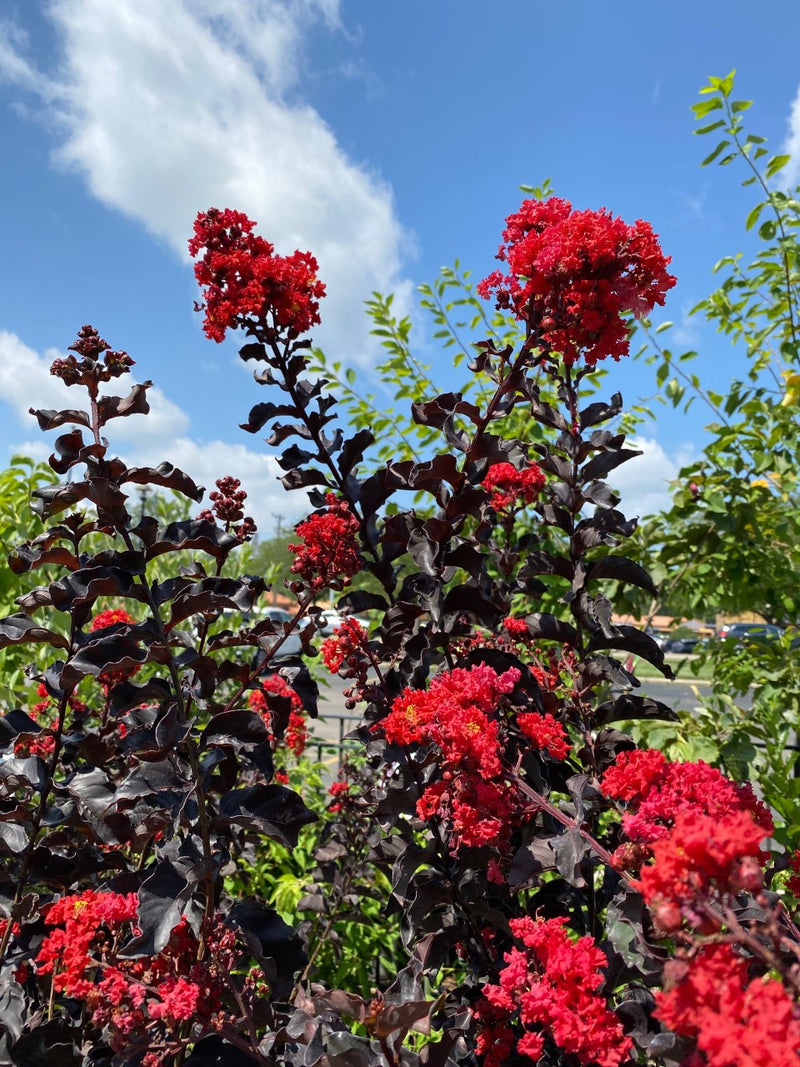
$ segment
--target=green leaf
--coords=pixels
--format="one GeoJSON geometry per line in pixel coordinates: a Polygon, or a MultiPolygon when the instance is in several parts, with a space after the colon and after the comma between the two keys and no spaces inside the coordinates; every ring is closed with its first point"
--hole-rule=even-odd
{"type": "Polygon", "coordinates": [[[763,240],[770,241],[774,239],[777,228],[775,220],[770,219],[761,224],[758,231],[759,235],[763,240]]]}
{"type": "Polygon", "coordinates": [[[766,203],[761,202],[752,209],[749,213],[746,220],[746,229],[749,231],[757,221],[762,210],[766,203]]]}
{"type": "Polygon", "coordinates": [[[783,169],[792,157],[788,154],[777,155],[772,158],[767,165],[765,172],[765,177],[768,179],[772,177],[782,169],[783,169]]]}
{"type": "Polygon", "coordinates": [[[749,100],[745,101],[736,101],[732,102],[731,107],[732,112],[735,113],[741,112],[749,109],[752,105],[754,101],[749,100]]]}
{"type": "Polygon", "coordinates": [[[671,321],[665,321],[656,328],[654,332],[658,334],[672,327],[675,324],[671,321]]]}
{"type": "Polygon", "coordinates": [[[716,159],[730,143],[727,139],[718,144],[712,152],[701,162],[701,166],[705,166],[708,165],[716,159]]]}
{"type": "MultiPolygon", "coordinates": [[[[715,110],[720,110],[723,106],[721,100],[717,97],[691,105],[695,116],[698,120],[715,110]]],[[[708,92],[712,90],[700,90],[708,92]]],[[[702,132],[697,130],[696,133],[702,132]]]]}
{"type": "Polygon", "coordinates": [[[724,119],[720,119],[712,123],[697,129],[694,132],[699,135],[703,135],[711,132],[725,125],[724,119]]]}

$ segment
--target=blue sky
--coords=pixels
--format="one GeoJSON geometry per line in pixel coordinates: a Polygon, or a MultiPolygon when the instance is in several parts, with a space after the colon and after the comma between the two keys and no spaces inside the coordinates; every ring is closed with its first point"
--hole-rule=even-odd
{"type": "MultiPolygon", "coordinates": [[[[711,144],[694,137],[690,107],[708,76],[737,68],[737,97],[756,99],[749,124],[776,150],[794,144],[800,163],[800,10],[795,3],[774,3],[766,20],[745,3],[598,4],[584,0],[557,5],[509,0],[502,5],[446,0],[294,0],[0,0],[0,192],[5,208],[0,325],[0,458],[19,450],[44,456],[48,447],[26,410],[61,403],[46,368],[86,321],[134,357],[137,377],[154,379],[153,418],[121,420],[113,443],[132,462],[177,461],[208,487],[223,473],[241,476],[265,535],[276,512],[295,519],[306,509],[301,494],[283,497],[266,445],[237,429],[252,404],[265,399],[237,358],[235,341],[218,346],[204,338],[192,306],[197,293],[185,247],[195,212],[214,204],[248,212],[280,252],[305,247],[317,253],[329,292],[315,340],[369,381],[377,352],[361,307],[373,289],[396,292],[399,305],[417,316],[414,289],[456,258],[478,278],[492,270],[504,217],[519,205],[518,185],[552,178],[556,191],[579,207],[605,207],[627,219],[652,221],[680,279],[663,314],[702,355],[694,367],[710,385],[722,388],[739,364],[726,344],[685,314],[712,286],[711,265],[722,255],[749,248],[742,224],[751,199],[733,168],[699,168],[711,144]]],[[[700,408],[685,416],[662,408],[657,421],[640,429],[647,459],[625,467],[623,507],[635,514],[663,500],[667,481],[704,440],[700,408]]],[[[652,370],[630,362],[614,367],[603,392],[620,388],[628,404],[654,392],[652,370]]],[[[418,319],[417,348],[448,388],[457,382],[418,319]]]]}

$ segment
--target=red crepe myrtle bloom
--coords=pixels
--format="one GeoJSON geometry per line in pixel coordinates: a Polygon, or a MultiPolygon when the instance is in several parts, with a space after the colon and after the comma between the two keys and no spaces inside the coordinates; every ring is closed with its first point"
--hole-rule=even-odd
{"type": "Polygon", "coordinates": [[[551,715],[531,712],[517,715],[517,723],[522,734],[534,743],[536,748],[547,750],[551,757],[557,760],[565,760],[571,747],[568,740],[563,725],[551,715]]]}
{"type": "Polygon", "coordinates": [[[90,631],[94,632],[109,627],[118,623],[123,623],[130,624],[134,623],[134,619],[122,608],[112,608],[99,613],[93,618],[90,627],[90,631]]]}
{"type": "Polygon", "coordinates": [[[677,281],[666,269],[669,259],[664,257],[650,225],[640,220],[631,226],[604,210],[573,211],[570,202],[553,196],[545,201],[525,200],[518,211],[508,216],[497,258],[507,263],[509,273],[493,272],[478,285],[478,293],[487,299],[494,292],[498,307],[511,309],[517,318],[527,321],[544,346],[561,353],[568,366],[583,356],[588,367],[609,356],[617,360],[629,351],[628,328],[623,316],[630,312],[637,316],[648,314],[656,304],[663,305],[666,293],[677,281]]]}
{"type": "MultiPolygon", "coordinates": [[[[417,814],[423,819],[442,818],[452,834],[451,848],[490,845],[505,855],[518,808],[517,798],[505,783],[502,759],[503,735],[497,712],[503,697],[513,691],[521,673],[514,667],[499,675],[485,663],[469,668],[456,668],[433,679],[428,690],[405,689],[394,701],[390,712],[382,724],[387,740],[400,745],[435,744],[439,750],[442,776],[425,789],[417,804],[417,814]]],[[[489,873],[494,880],[501,878],[495,865],[489,873]]]]}
{"type": "Polygon", "coordinates": [[[50,928],[34,961],[39,975],[50,975],[54,991],[83,1002],[93,1025],[106,1031],[111,1048],[116,1054],[143,1053],[150,1067],[173,1061],[174,1042],[184,1040],[182,1024],[191,1018],[200,1021],[206,1028],[217,1029],[231,1019],[221,1007],[227,976],[239,963],[240,955],[235,946],[235,933],[218,919],[204,923],[203,936],[204,951],[185,919],[181,919],[158,955],[128,958],[117,953],[128,936],[139,932],[136,924],[138,895],[92,890],[58,899],[45,913],[45,925],[50,928]]]}
{"type": "Polygon", "coordinates": [[[327,509],[313,514],[298,524],[295,528],[303,543],[288,544],[288,549],[296,555],[290,572],[299,575],[308,588],[314,591],[348,585],[351,579],[361,568],[357,537],[359,529],[358,518],[351,512],[347,502],[338,498],[331,492],[326,497],[327,509]]]}
{"type": "Polygon", "coordinates": [[[564,928],[567,920],[562,917],[546,920],[526,917],[510,921],[511,932],[524,945],[505,954],[506,967],[499,973],[499,983],[483,986],[484,1002],[479,1004],[476,1014],[484,1029],[479,1038],[478,1051],[484,1054],[487,1067],[499,1067],[507,1061],[496,1054],[502,1048],[504,1058],[512,1047],[507,1020],[503,1026],[502,1017],[519,1012],[519,1022],[526,1028],[521,1036],[512,1031],[518,1052],[538,1061],[544,1049],[544,1034],[548,1032],[559,1049],[575,1055],[581,1064],[596,1064],[600,1067],[616,1067],[629,1060],[633,1045],[624,1034],[621,1021],[598,992],[603,982],[602,969],[607,966],[607,959],[591,937],[585,936],[573,941],[564,928]]]}
{"type": "MultiPolygon", "coordinates": [[[[298,758],[303,754],[308,740],[308,729],[303,713],[302,701],[296,691],[280,675],[276,674],[264,679],[261,684],[266,693],[289,699],[290,703],[290,711],[287,725],[282,739],[286,746],[298,758]]],[[[248,701],[250,708],[261,714],[272,739],[273,745],[277,744],[273,732],[273,722],[272,713],[262,690],[254,690],[249,694],[248,701]]]]}
{"type": "Polygon", "coordinates": [[[672,827],[676,812],[690,812],[715,818],[741,810],[747,811],[766,837],[774,828],[772,817],[767,807],[756,798],[749,784],[736,784],[703,761],[670,762],[658,750],[634,750],[621,753],[616,762],[603,776],[600,786],[605,795],[629,802],[629,811],[623,817],[623,830],[632,841],[647,844],[666,836],[672,827]]]}
{"type": "Polygon", "coordinates": [[[212,209],[198,214],[194,226],[194,235],[189,242],[189,252],[194,257],[205,250],[195,266],[195,277],[204,291],[204,304],[196,306],[198,310],[205,310],[204,331],[211,340],[222,341],[228,328],[260,326],[285,331],[292,339],[320,322],[318,301],[325,295],[325,287],[317,278],[318,262],[310,252],[296,251],[288,256],[275,255],[272,243],[252,233],[255,223],[240,211],[212,209]]]}
{"type": "Polygon", "coordinates": [[[737,954],[734,947],[726,943],[708,943],[692,955],[685,954],[667,967],[668,988],[655,994],[657,1006],[655,1014],[664,1024],[680,1034],[694,1039],[707,1067],[761,1067],[765,1064],[788,1065],[800,1062],[800,1023],[795,1015],[795,1006],[784,985],[774,978],[749,977],[747,960],[737,954]]]}
{"type": "Polygon", "coordinates": [[[348,618],[334,631],[333,635],[322,642],[320,648],[325,666],[331,674],[337,674],[344,666],[347,670],[360,672],[365,665],[363,646],[367,638],[367,630],[355,619],[348,618]]]}
{"type": "MultiPolygon", "coordinates": [[[[99,613],[93,618],[90,627],[90,632],[96,632],[121,623],[134,625],[135,621],[123,608],[112,608],[99,613]]],[[[141,667],[137,665],[119,670],[106,671],[98,675],[98,680],[106,693],[115,685],[123,682],[137,673],[141,667]]]]}
{"type": "Polygon", "coordinates": [[[712,817],[699,815],[691,810],[676,814],[672,831],[651,845],[652,863],[643,867],[637,887],[648,904],[656,908],[666,903],[689,909],[698,902],[702,904],[712,894],[731,895],[743,889],[756,890],[761,888],[761,865],[766,857],[759,847],[766,833],[747,811],[738,811],[712,817]]]}
{"type": "Polygon", "coordinates": [[[535,463],[519,472],[511,463],[504,462],[491,465],[482,483],[483,487],[491,493],[491,504],[497,510],[505,510],[530,504],[537,498],[545,483],[545,475],[535,463]]]}

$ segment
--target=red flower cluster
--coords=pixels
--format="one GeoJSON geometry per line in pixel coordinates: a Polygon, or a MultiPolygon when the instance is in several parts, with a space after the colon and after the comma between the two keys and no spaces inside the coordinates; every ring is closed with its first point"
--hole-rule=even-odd
{"type": "Polygon", "coordinates": [[[519,671],[512,667],[499,676],[489,665],[481,664],[468,669],[458,668],[435,677],[427,691],[407,689],[395,700],[383,726],[388,741],[401,745],[434,743],[441,752],[442,778],[426,788],[417,805],[418,816],[426,820],[438,816],[446,820],[453,830],[453,847],[492,845],[502,850],[506,847],[511,819],[516,809],[515,799],[503,782],[500,724],[496,716],[498,704],[514,687],[519,679],[519,671]]]}
{"type": "Polygon", "coordinates": [[[570,202],[554,197],[544,201],[525,200],[516,214],[508,215],[498,258],[508,264],[508,274],[495,271],[479,284],[478,293],[487,299],[494,292],[498,307],[511,309],[518,319],[526,320],[544,346],[561,353],[567,366],[574,364],[582,354],[588,367],[609,356],[617,360],[629,351],[628,329],[623,316],[630,311],[639,316],[649,313],[656,304],[663,305],[666,293],[677,281],[666,269],[669,259],[665,258],[649,223],[638,220],[632,227],[604,210],[573,211],[570,202]]]}
{"type": "Polygon", "coordinates": [[[750,812],[741,810],[713,817],[702,815],[690,810],[676,814],[671,832],[651,845],[653,863],[642,867],[639,883],[634,883],[653,910],[659,926],[667,932],[678,928],[685,914],[693,924],[702,928],[702,910],[704,905],[718,896],[728,896],[743,890],[757,893],[762,887],[761,867],[766,857],[759,847],[768,831],[754,820],[750,812]]]}
{"type": "Polygon", "coordinates": [[[210,499],[213,503],[213,509],[205,509],[199,514],[198,518],[213,522],[215,518],[229,530],[232,523],[241,523],[233,530],[234,534],[242,540],[249,540],[257,531],[257,527],[252,517],[244,515],[244,503],[247,497],[246,491],[240,489],[240,480],[231,476],[226,476],[216,480],[217,491],[210,493],[210,499]]]}
{"type": "Polygon", "coordinates": [[[175,1041],[184,1042],[183,1024],[194,1019],[204,1024],[206,1029],[216,1029],[231,1017],[224,1015],[220,1000],[225,987],[225,977],[238,963],[234,932],[218,921],[204,931],[204,962],[198,962],[200,943],[184,919],[175,927],[165,948],[157,956],[128,958],[117,953],[127,936],[137,932],[136,919],[138,900],[137,895],[88,890],[80,894],[62,897],[49,908],[44,920],[51,931],[45,938],[35,961],[38,975],[51,974],[54,991],[83,1002],[94,1026],[106,1030],[112,1051],[120,1054],[134,1048],[150,1050],[144,1061],[148,1067],[154,1067],[170,1057],[159,1054],[159,1047],[176,1051],[175,1041]]]}
{"type": "Polygon", "coordinates": [[[498,511],[522,507],[533,502],[538,496],[545,483],[545,475],[535,463],[519,472],[511,463],[504,462],[491,465],[482,483],[483,488],[491,493],[491,504],[498,511]]]}
{"type": "Polygon", "coordinates": [[[747,961],[737,954],[731,945],[724,943],[707,943],[697,953],[668,965],[668,976],[678,978],[671,988],[656,993],[656,1015],[664,1024],[680,1034],[695,1039],[708,1067],[761,1067],[765,1064],[788,1065],[800,1062],[800,1023],[795,1016],[793,1002],[782,983],[773,978],[749,978],[747,961]]]}
{"type": "Polygon", "coordinates": [[[351,783],[341,778],[330,785],[328,792],[332,799],[328,807],[329,812],[336,813],[343,811],[347,802],[353,794],[350,793],[351,783]]]}
{"type": "Polygon", "coordinates": [[[367,639],[367,631],[356,619],[348,618],[334,631],[333,635],[322,642],[320,648],[325,666],[331,674],[338,674],[343,667],[351,674],[363,674],[368,667],[363,647],[367,639]]]}
{"type": "MultiPolygon", "coordinates": [[[[96,632],[118,624],[134,624],[135,620],[123,608],[113,608],[99,613],[94,617],[90,626],[90,632],[96,632]]],[[[98,675],[98,680],[106,694],[116,685],[135,675],[141,669],[137,666],[104,672],[98,675]]]]}
{"type": "Polygon", "coordinates": [[[197,310],[205,309],[204,331],[209,338],[221,342],[228,328],[260,326],[285,331],[290,338],[296,337],[320,322],[318,301],[325,295],[325,286],[317,279],[318,261],[308,252],[296,251],[289,256],[275,255],[272,243],[252,233],[255,223],[240,211],[212,209],[199,213],[194,225],[194,236],[189,242],[189,252],[194,257],[205,250],[195,266],[195,276],[199,285],[204,288],[204,303],[197,310]]]}
{"type": "Polygon", "coordinates": [[[254,689],[249,695],[248,702],[251,709],[260,713],[268,729],[274,748],[277,743],[273,733],[273,724],[272,715],[264,692],[289,699],[291,706],[288,723],[282,739],[288,748],[298,758],[303,754],[308,740],[308,729],[303,713],[302,701],[296,692],[281,675],[275,674],[263,680],[261,684],[264,691],[254,689]]]}
{"type": "Polygon", "coordinates": [[[135,621],[124,609],[118,608],[112,608],[99,613],[93,618],[90,627],[92,633],[119,623],[131,624],[135,621]]]}
{"type": "MultiPolygon", "coordinates": [[[[42,726],[42,732],[35,736],[24,735],[14,742],[14,755],[21,758],[31,755],[37,755],[43,758],[50,757],[55,747],[55,736],[52,729],[56,724],[58,718],[56,702],[51,698],[44,683],[40,683],[37,688],[37,695],[40,699],[29,708],[29,716],[42,726]]],[[[72,712],[84,715],[88,714],[88,709],[85,703],[72,695],[68,700],[68,706],[72,712]]]]}
{"type": "Polygon", "coordinates": [[[704,762],[670,763],[658,750],[623,752],[601,780],[600,787],[605,794],[627,802],[631,809],[622,818],[623,829],[634,845],[641,847],[638,861],[651,856],[653,863],[643,867],[637,886],[652,909],[658,926],[667,933],[678,929],[684,920],[703,927],[703,911],[708,901],[744,890],[758,891],[762,883],[760,842],[775,828],[769,810],[754,795],[749,785],[737,785],[704,762]]]}
{"type": "Polygon", "coordinates": [[[602,969],[608,964],[606,958],[591,937],[585,936],[573,941],[565,929],[566,918],[544,920],[525,917],[509,922],[513,935],[522,942],[524,949],[513,949],[505,954],[506,967],[499,973],[499,984],[483,986],[485,1001],[479,1004],[476,1014],[482,1027],[477,1044],[478,1053],[484,1055],[484,1067],[504,1067],[513,1049],[535,1061],[544,1053],[544,1034],[549,1034],[560,1050],[575,1055],[581,1064],[596,1064],[600,1067],[616,1067],[629,1060],[633,1043],[624,1034],[620,1020],[597,991],[603,983],[602,969]],[[519,1037],[509,1026],[508,1016],[516,1012],[525,1030],[519,1037]]]}
{"type": "Polygon", "coordinates": [[[620,753],[614,766],[605,771],[599,786],[605,795],[628,803],[629,809],[622,819],[623,828],[629,840],[646,845],[668,836],[677,813],[686,813],[695,817],[706,816],[715,819],[740,811],[748,812],[764,837],[774,829],[771,813],[755,796],[749,784],[736,784],[703,761],[677,763],[668,761],[659,750],[635,750],[620,753]]]}
{"type": "Polygon", "coordinates": [[[547,750],[551,757],[557,760],[565,760],[571,747],[569,743],[563,725],[550,714],[541,714],[534,712],[520,713],[517,717],[517,723],[522,734],[534,743],[537,748],[547,750]]]}
{"type": "Polygon", "coordinates": [[[316,592],[326,588],[338,588],[348,585],[351,579],[361,568],[358,546],[359,521],[351,511],[347,502],[338,498],[332,492],[326,495],[327,510],[314,513],[296,525],[296,532],[303,542],[298,544],[289,544],[288,549],[296,555],[290,573],[298,574],[309,589],[316,592]]]}

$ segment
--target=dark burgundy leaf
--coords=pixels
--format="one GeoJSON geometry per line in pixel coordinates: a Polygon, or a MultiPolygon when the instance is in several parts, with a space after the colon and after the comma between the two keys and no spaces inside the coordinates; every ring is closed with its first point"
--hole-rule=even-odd
{"type": "Polygon", "coordinates": [[[345,441],[338,462],[339,473],[344,477],[348,476],[362,460],[365,450],[371,446],[375,440],[373,433],[365,428],[358,431],[350,438],[345,441]]]}
{"type": "Polygon", "coordinates": [[[163,531],[153,524],[142,523],[133,531],[144,540],[147,548],[147,559],[150,560],[164,553],[179,550],[198,550],[204,552],[218,560],[224,560],[232,550],[240,544],[240,540],[209,520],[190,519],[171,523],[163,531]]]}
{"type": "Polygon", "coordinates": [[[553,870],[555,866],[555,858],[549,839],[535,838],[532,841],[518,849],[514,856],[508,876],[509,885],[514,891],[519,889],[537,884],[541,873],[546,870],[553,870]]]}
{"type": "Polygon", "coordinates": [[[29,840],[28,835],[20,824],[11,822],[0,822],[0,841],[6,846],[6,850],[12,853],[21,853],[26,847],[29,840]]]}
{"type": "Polygon", "coordinates": [[[160,860],[154,871],[143,882],[139,890],[138,923],[142,933],[124,947],[120,955],[127,957],[135,957],[156,955],[166,946],[173,930],[182,917],[184,906],[191,893],[192,886],[183,873],[168,858],[160,860]]]}
{"type": "Polygon", "coordinates": [[[303,826],[317,820],[317,816],[307,808],[298,794],[278,784],[254,786],[230,792],[220,799],[220,812],[236,824],[256,829],[290,848],[296,847],[298,835],[303,826]]]}
{"type": "Polygon", "coordinates": [[[665,662],[663,651],[650,636],[632,626],[620,624],[615,627],[616,633],[611,640],[598,632],[591,635],[587,649],[588,653],[599,649],[611,648],[628,652],[643,658],[658,668],[666,678],[674,678],[672,670],[665,662]]]}
{"type": "Polygon", "coordinates": [[[66,1018],[54,1018],[37,1026],[17,1040],[10,1049],[11,1060],[16,1067],[80,1067],[84,1059],[75,1044],[72,1027],[66,1018]]]}
{"type": "Polygon", "coordinates": [[[462,393],[443,393],[431,400],[425,401],[417,401],[412,404],[412,417],[415,422],[421,425],[432,426],[438,429],[443,429],[448,421],[456,414],[463,415],[479,426],[481,418],[480,409],[473,404],[463,400],[462,393]]]}
{"type": "Polygon", "coordinates": [[[554,429],[565,431],[569,429],[569,424],[561,412],[549,404],[541,400],[536,389],[531,396],[531,412],[535,419],[554,429]]]}
{"type": "Polygon", "coordinates": [[[99,477],[88,480],[75,481],[60,485],[42,487],[34,490],[31,496],[31,510],[45,520],[63,511],[82,500],[88,499],[99,508],[107,510],[123,509],[127,497],[113,482],[99,477]]]}
{"type": "Polygon", "coordinates": [[[344,594],[337,603],[337,609],[348,614],[357,614],[369,611],[385,611],[388,607],[387,600],[381,595],[363,590],[355,590],[344,594]]]}
{"type": "Polygon", "coordinates": [[[213,611],[228,610],[246,613],[250,612],[267,587],[262,579],[241,579],[212,576],[193,583],[185,587],[173,600],[167,631],[182,621],[196,614],[213,611]]]}
{"type": "Polygon", "coordinates": [[[311,485],[321,485],[327,487],[332,488],[328,479],[320,470],[313,469],[294,470],[281,477],[280,481],[287,490],[292,490],[307,487],[311,485]]]}
{"type": "Polygon", "coordinates": [[[68,649],[70,646],[67,638],[39,625],[25,613],[21,612],[6,617],[0,621],[0,649],[6,648],[12,645],[32,643],[46,643],[56,648],[68,649]]]}
{"type": "Polygon", "coordinates": [[[35,735],[41,731],[40,725],[21,709],[13,709],[0,718],[0,746],[3,746],[17,737],[21,733],[35,735]]]}
{"type": "Polygon", "coordinates": [[[246,362],[250,360],[263,361],[267,360],[267,353],[265,345],[260,342],[249,342],[239,349],[239,355],[242,360],[246,362]]]}
{"type": "Polygon", "coordinates": [[[91,605],[101,596],[133,598],[143,602],[147,602],[147,595],[144,587],[134,581],[134,577],[123,568],[107,567],[87,567],[74,572],[46,587],[40,587],[18,601],[25,610],[32,609],[40,605],[51,605],[58,610],[67,611],[76,606],[91,605]]]}
{"type": "MultiPolygon", "coordinates": [[[[195,1043],[190,1054],[183,1061],[184,1067],[257,1067],[262,1061],[252,1057],[234,1045],[230,1044],[217,1034],[212,1034],[195,1043]]],[[[256,345],[247,347],[261,347],[256,345]]]]}
{"type": "Polygon", "coordinates": [[[150,410],[147,398],[147,391],[152,385],[151,381],[135,384],[125,397],[105,395],[98,398],[98,410],[100,418],[100,425],[103,425],[111,419],[117,417],[122,417],[134,414],[147,414],[150,410]]]}
{"type": "Polygon", "coordinates": [[[619,414],[622,409],[622,395],[617,392],[612,395],[610,402],[595,402],[590,404],[579,413],[580,429],[582,431],[589,427],[596,425],[619,414]]]}
{"type": "Polygon", "coordinates": [[[677,714],[666,705],[650,697],[630,694],[623,694],[612,701],[608,701],[598,706],[593,717],[594,724],[598,726],[617,721],[651,719],[674,722],[679,720],[677,714]]]}
{"type": "Polygon", "coordinates": [[[657,596],[657,590],[646,570],[638,564],[631,560],[624,557],[607,556],[588,564],[586,575],[587,580],[609,578],[635,585],[646,590],[653,596],[657,596]]]}
{"type": "Polygon", "coordinates": [[[81,429],[76,429],[61,435],[55,441],[53,454],[49,457],[49,464],[56,473],[63,475],[73,466],[80,461],[85,445],[81,429]]]}
{"type": "Polygon", "coordinates": [[[117,626],[106,628],[95,633],[95,639],[88,643],[69,659],[62,673],[62,684],[71,689],[83,678],[87,676],[94,677],[116,671],[130,671],[153,658],[154,650],[139,646],[125,627],[119,632],[109,633],[117,626]]]}
{"type": "MultiPolygon", "coordinates": [[[[22,1032],[26,1016],[26,997],[22,987],[15,979],[16,967],[5,964],[0,971],[0,1030],[4,1031],[12,1041],[16,1041],[22,1032]]],[[[0,1061],[5,1063],[14,1062],[2,1057],[0,1061]]]]}
{"type": "Polygon", "coordinates": [[[45,762],[38,756],[30,756],[25,758],[4,758],[0,763],[0,779],[11,793],[21,786],[31,785],[35,790],[40,791],[49,782],[49,775],[45,762]]]}
{"type": "Polygon", "coordinates": [[[205,491],[202,486],[198,486],[188,475],[168,462],[163,462],[157,468],[143,467],[129,468],[120,479],[121,484],[132,482],[136,484],[155,485],[163,486],[181,494],[196,502],[201,502],[205,491]]]}
{"type": "Polygon", "coordinates": [[[544,613],[534,613],[525,617],[525,621],[529,633],[532,637],[558,641],[573,647],[578,647],[578,634],[573,626],[550,614],[544,613]]]}
{"type": "Polygon", "coordinates": [[[316,457],[316,452],[300,448],[297,444],[293,444],[279,456],[277,461],[280,467],[286,471],[290,471],[295,468],[303,466],[316,457]]]}
{"type": "Polygon", "coordinates": [[[284,997],[290,992],[294,984],[296,975],[308,961],[298,934],[274,911],[257,900],[239,900],[228,911],[228,922],[241,932],[250,950],[264,969],[267,980],[276,997],[284,997]]]}
{"type": "Polygon", "coordinates": [[[204,730],[200,742],[200,750],[212,744],[229,743],[239,743],[245,745],[261,744],[269,735],[262,716],[256,712],[243,709],[223,712],[213,716],[204,730]]]}
{"type": "Polygon", "coordinates": [[[247,423],[240,424],[240,428],[252,433],[259,432],[268,421],[279,415],[296,415],[297,411],[293,405],[287,404],[276,404],[272,402],[266,402],[256,405],[251,409],[247,423]]]}
{"type": "Polygon", "coordinates": [[[620,448],[619,450],[601,452],[588,461],[579,471],[581,482],[587,482],[606,477],[609,472],[625,462],[643,454],[638,450],[620,448]]]}
{"type": "Polygon", "coordinates": [[[581,871],[581,864],[589,849],[588,845],[577,829],[570,829],[550,840],[556,866],[558,870],[569,884],[577,888],[583,888],[587,885],[581,871]]]}
{"type": "Polygon", "coordinates": [[[620,495],[614,492],[608,484],[602,481],[594,481],[583,487],[582,492],[586,501],[604,508],[614,508],[620,502],[620,495]]]}
{"type": "Polygon", "coordinates": [[[545,472],[552,474],[564,482],[571,480],[572,474],[572,462],[555,454],[547,444],[538,444],[534,446],[539,457],[538,464],[545,472]]]}
{"type": "Polygon", "coordinates": [[[71,409],[56,410],[52,409],[36,409],[30,408],[30,412],[37,420],[40,430],[45,431],[56,428],[67,423],[74,423],[89,428],[91,424],[89,414],[83,410],[71,409]]]}
{"type": "Polygon", "coordinates": [[[79,570],[80,564],[74,553],[67,548],[62,546],[49,547],[37,544],[38,539],[18,546],[10,554],[8,560],[10,569],[16,574],[22,574],[44,565],[50,564],[62,566],[69,570],[79,570]]]}

